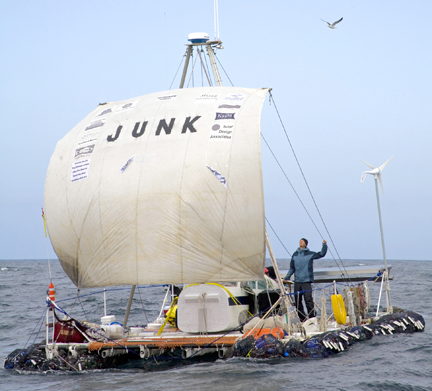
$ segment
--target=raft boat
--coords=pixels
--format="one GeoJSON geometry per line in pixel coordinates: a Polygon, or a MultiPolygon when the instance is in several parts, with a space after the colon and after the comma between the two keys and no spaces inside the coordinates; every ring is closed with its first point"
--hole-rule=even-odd
{"type": "Polygon", "coordinates": [[[294,305],[293,295],[283,283],[266,231],[260,137],[261,106],[271,89],[223,87],[214,54],[223,44],[218,40],[211,42],[205,34],[194,34],[187,45],[185,65],[179,89],[155,93],[121,101],[100,104],[57,144],[48,169],[45,188],[45,217],[51,243],[66,274],[79,290],[124,285],[132,286],[130,296],[123,320],[106,313],[99,314],[100,320],[77,319],[62,308],[56,300],[52,281],[47,299],[45,340],[14,351],[5,360],[4,368],[20,371],[80,370],[115,368],[131,365],[141,367],[164,361],[228,358],[233,356],[250,357],[326,357],[345,350],[354,343],[384,334],[422,331],[426,323],[421,315],[404,311],[396,312],[389,302],[389,266],[352,269],[341,267],[316,271],[315,299],[319,317],[300,323],[294,305]],[[167,292],[158,318],[144,326],[128,326],[128,320],[136,286],[167,284],[167,292]],[[190,57],[195,49],[200,60],[203,49],[207,51],[214,74],[215,86],[183,89],[190,57]],[[380,286],[377,306],[373,309],[370,303],[369,284],[380,286]],[[266,246],[274,275],[265,277],[266,246]],[[388,303],[384,312],[380,305],[382,292],[388,303]]]}

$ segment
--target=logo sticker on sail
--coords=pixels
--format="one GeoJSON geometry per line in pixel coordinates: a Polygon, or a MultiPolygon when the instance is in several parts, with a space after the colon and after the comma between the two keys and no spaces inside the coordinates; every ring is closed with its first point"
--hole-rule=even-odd
{"type": "Polygon", "coordinates": [[[224,185],[225,188],[227,188],[227,179],[223,176],[217,171],[208,165],[206,165],[208,169],[212,172],[219,181],[220,183],[224,185]]]}
{"type": "Polygon", "coordinates": [[[243,103],[244,99],[244,95],[240,94],[233,94],[225,97],[225,102],[232,104],[240,105],[243,103]]]}
{"type": "Polygon", "coordinates": [[[81,136],[81,141],[78,142],[78,146],[80,147],[86,144],[93,143],[97,141],[98,137],[99,129],[95,130],[97,131],[93,131],[85,133],[81,136]]]}
{"type": "Polygon", "coordinates": [[[219,98],[219,94],[208,94],[204,93],[200,95],[199,95],[196,100],[197,101],[200,103],[203,102],[214,101],[218,99],[219,98]]]}
{"type": "Polygon", "coordinates": [[[112,113],[113,111],[113,109],[111,108],[107,108],[109,109],[106,109],[101,112],[99,112],[101,113],[97,115],[98,117],[101,116],[112,113]]]}
{"type": "Polygon", "coordinates": [[[160,96],[156,99],[163,101],[175,99],[178,96],[174,94],[175,95],[170,95],[160,96]]]}
{"type": "Polygon", "coordinates": [[[134,101],[132,102],[128,102],[121,105],[117,108],[116,112],[119,112],[127,110],[132,109],[136,106],[137,102],[138,101],[134,101]]]}
{"type": "Polygon", "coordinates": [[[211,129],[212,129],[211,133],[210,134],[210,140],[231,140],[233,135],[234,125],[226,125],[214,124],[211,129]]]}
{"type": "Polygon", "coordinates": [[[91,145],[79,148],[75,150],[75,158],[79,157],[82,158],[83,156],[91,154],[93,152],[95,145],[94,143],[93,145],[91,145]]]}
{"type": "Polygon", "coordinates": [[[88,177],[89,166],[90,164],[90,159],[85,159],[83,160],[77,161],[72,164],[71,175],[71,182],[75,182],[84,179],[88,177]]]}
{"type": "Polygon", "coordinates": [[[93,129],[100,127],[101,127],[105,124],[106,120],[105,118],[101,118],[101,119],[94,120],[90,122],[90,123],[85,129],[85,131],[93,129]]]}
{"type": "Polygon", "coordinates": [[[240,109],[241,107],[241,105],[240,104],[236,105],[230,104],[222,104],[217,107],[220,109],[240,109]]]}
{"type": "Polygon", "coordinates": [[[216,115],[215,120],[235,120],[235,113],[221,113],[217,112],[216,115]]]}
{"type": "Polygon", "coordinates": [[[135,156],[134,154],[130,159],[129,158],[125,165],[121,168],[120,172],[123,173],[131,162],[132,162],[135,156]]]}

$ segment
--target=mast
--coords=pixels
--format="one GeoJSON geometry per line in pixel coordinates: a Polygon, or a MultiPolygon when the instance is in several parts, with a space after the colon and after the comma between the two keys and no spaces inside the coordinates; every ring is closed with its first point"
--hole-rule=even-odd
{"type": "Polygon", "coordinates": [[[186,57],[185,63],[183,71],[182,77],[179,88],[183,88],[186,76],[190,58],[192,54],[192,45],[188,45],[188,47],[185,55],[186,57]]]}
{"type": "Polygon", "coordinates": [[[277,282],[281,290],[281,295],[283,295],[283,302],[285,306],[287,314],[287,322],[289,329],[289,333],[291,333],[291,321],[290,316],[289,309],[291,306],[290,300],[288,296],[286,295],[284,285],[278,267],[276,259],[273,252],[269,237],[268,236],[267,231],[265,231],[265,240],[274,269],[276,276],[277,282]]]}
{"type": "Polygon", "coordinates": [[[126,328],[130,312],[130,310],[132,303],[136,286],[137,285],[132,285],[130,295],[127,306],[123,323],[123,327],[126,328]]]}
{"type": "MultiPolygon", "coordinates": [[[[212,43],[206,43],[207,52],[210,59],[214,75],[218,86],[222,86],[222,82],[215,59],[213,48],[211,44],[212,43]]],[[[220,46],[222,43],[222,42],[218,40],[219,41],[212,41],[214,42],[218,42],[218,45],[216,46],[220,46]]]]}

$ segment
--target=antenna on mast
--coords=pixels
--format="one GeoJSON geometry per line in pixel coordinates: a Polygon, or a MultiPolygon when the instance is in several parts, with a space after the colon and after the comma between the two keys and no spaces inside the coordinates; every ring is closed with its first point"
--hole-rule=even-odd
{"type": "Polygon", "coordinates": [[[219,40],[219,26],[218,7],[218,0],[214,0],[214,23],[215,35],[214,40],[217,41],[219,40]]]}
{"type": "Polygon", "coordinates": [[[187,36],[190,43],[186,45],[187,49],[184,57],[186,57],[179,89],[184,88],[185,79],[194,47],[197,47],[198,54],[210,85],[212,85],[201,57],[200,48],[202,53],[203,51],[202,47],[206,47],[207,52],[216,82],[217,86],[222,86],[222,81],[216,62],[215,53],[215,49],[223,49],[222,43],[219,38],[219,28],[218,5],[218,0],[214,0],[214,21],[215,37],[213,41],[209,40],[209,34],[203,32],[191,33],[187,36]]]}

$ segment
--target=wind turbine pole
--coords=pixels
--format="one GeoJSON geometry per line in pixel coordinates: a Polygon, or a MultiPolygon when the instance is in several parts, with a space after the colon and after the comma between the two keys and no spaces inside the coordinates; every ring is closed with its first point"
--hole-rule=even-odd
{"type": "Polygon", "coordinates": [[[382,246],[383,254],[383,258],[386,272],[387,270],[388,272],[387,265],[386,256],[384,238],[381,213],[379,197],[378,184],[378,179],[376,174],[374,177],[375,183],[377,202],[378,211],[380,228],[382,246]]]}
{"type": "Polygon", "coordinates": [[[387,310],[389,313],[393,313],[390,298],[390,292],[389,294],[390,289],[388,279],[388,270],[386,256],[384,238],[383,230],[381,213],[379,197],[378,184],[378,175],[374,175],[375,185],[376,190],[377,204],[379,219],[381,239],[382,245],[383,257],[385,269],[385,274],[383,277],[385,281],[386,297],[387,306],[387,310]]]}
{"type": "MultiPolygon", "coordinates": [[[[381,213],[379,197],[378,180],[379,180],[382,188],[381,172],[387,164],[393,157],[392,157],[378,168],[373,166],[370,164],[362,161],[372,169],[372,171],[367,171],[363,172],[361,179],[361,184],[365,179],[367,174],[371,174],[374,175],[377,203],[379,219],[381,239],[382,244],[383,256],[385,271],[383,277],[383,282],[385,283],[387,310],[388,313],[393,313],[393,309],[391,305],[390,296],[389,275],[389,271],[387,265],[383,230],[381,213]]],[[[378,302],[377,315],[378,317],[379,304],[378,302]]],[[[381,298],[381,292],[380,295],[381,298]]]]}

